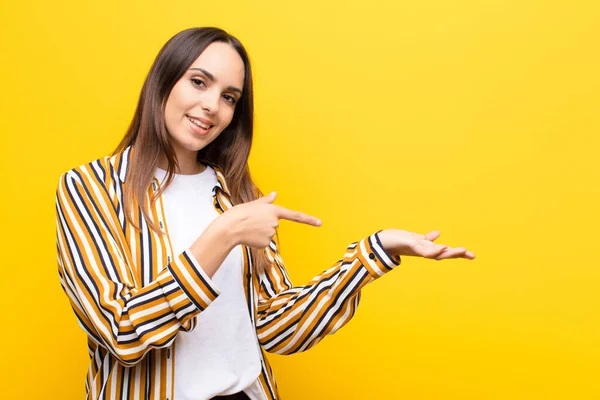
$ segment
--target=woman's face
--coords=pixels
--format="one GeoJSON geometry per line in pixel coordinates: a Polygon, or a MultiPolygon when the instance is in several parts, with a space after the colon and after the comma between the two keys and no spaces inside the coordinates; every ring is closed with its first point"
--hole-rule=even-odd
{"type": "Polygon", "coordinates": [[[192,64],[173,88],[167,100],[165,111],[165,123],[173,146],[178,158],[188,155],[195,157],[195,153],[209,144],[228,126],[232,119],[237,102],[241,97],[244,81],[244,63],[235,49],[229,44],[222,42],[212,42],[192,64]]]}

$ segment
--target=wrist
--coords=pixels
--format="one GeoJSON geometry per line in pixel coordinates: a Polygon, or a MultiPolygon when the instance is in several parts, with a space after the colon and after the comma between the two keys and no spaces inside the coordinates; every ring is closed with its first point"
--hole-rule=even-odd
{"type": "Polygon", "coordinates": [[[376,238],[384,252],[397,263],[400,263],[400,258],[401,254],[397,250],[391,242],[392,239],[390,237],[391,232],[388,228],[387,230],[381,230],[375,233],[376,238]]]}
{"type": "Polygon", "coordinates": [[[224,243],[228,250],[231,251],[236,245],[240,244],[239,233],[237,228],[240,224],[234,224],[230,216],[231,215],[222,214],[210,224],[208,229],[214,231],[215,236],[220,243],[224,243]]]}
{"type": "Polygon", "coordinates": [[[380,244],[384,251],[389,252],[390,246],[388,238],[388,230],[381,230],[375,233],[375,234],[380,244]]]}

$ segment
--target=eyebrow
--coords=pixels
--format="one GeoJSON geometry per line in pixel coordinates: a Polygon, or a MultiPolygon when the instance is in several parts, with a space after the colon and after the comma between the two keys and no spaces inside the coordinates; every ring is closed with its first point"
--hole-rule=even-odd
{"type": "MultiPolygon", "coordinates": [[[[210,81],[215,82],[216,82],[216,77],[215,79],[214,75],[202,68],[196,67],[198,68],[190,68],[190,70],[197,70],[202,72],[210,81]]],[[[242,94],[242,90],[236,87],[232,86],[229,86],[225,89],[232,91],[237,92],[241,95],[242,94]]]]}

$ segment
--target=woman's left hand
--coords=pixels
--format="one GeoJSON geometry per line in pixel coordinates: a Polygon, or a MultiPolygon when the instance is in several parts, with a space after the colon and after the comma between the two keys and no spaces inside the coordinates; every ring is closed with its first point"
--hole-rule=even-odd
{"type": "Polygon", "coordinates": [[[440,235],[440,231],[432,231],[424,235],[397,229],[388,229],[379,232],[378,236],[384,249],[389,253],[393,255],[404,256],[416,256],[438,260],[453,258],[458,258],[475,259],[474,253],[462,247],[453,248],[446,245],[433,243],[440,235]]]}

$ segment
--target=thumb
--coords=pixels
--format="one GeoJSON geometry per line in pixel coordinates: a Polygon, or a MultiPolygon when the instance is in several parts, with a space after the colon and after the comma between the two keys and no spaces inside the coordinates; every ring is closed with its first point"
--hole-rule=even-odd
{"type": "Polygon", "coordinates": [[[255,201],[255,202],[260,203],[264,203],[269,204],[273,203],[277,195],[277,193],[276,192],[272,192],[266,196],[260,198],[256,200],[255,201]]]}

